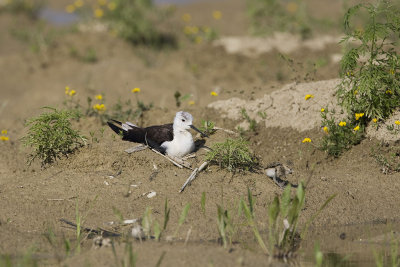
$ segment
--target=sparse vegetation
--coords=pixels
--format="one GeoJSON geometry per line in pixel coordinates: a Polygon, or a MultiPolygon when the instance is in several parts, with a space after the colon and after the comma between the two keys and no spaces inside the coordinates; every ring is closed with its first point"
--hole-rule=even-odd
{"type": "Polygon", "coordinates": [[[37,19],[38,12],[43,6],[45,1],[41,0],[9,0],[7,1],[3,1],[6,3],[0,3],[0,12],[9,12],[15,14],[24,14],[33,19],[37,19]]]}
{"type": "Polygon", "coordinates": [[[380,144],[377,144],[376,148],[372,148],[371,151],[371,155],[375,158],[376,162],[380,165],[382,173],[386,174],[397,173],[395,172],[400,172],[400,148],[398,145],[381,142],[380,144]]]}
{"type": "Polygon", "coordinates": [[[215,127],[215,123],[211,121],[207,120],[202,120],[200,130],[207,135],[209,135],[209,136],[215,133],[216,131],[215,127]]]}
{"type": "Polygon", "coordinates": [[[224,168],[231,172],[241,171],[246,170],[255,170],[258,166],[258,161],[256,157],[251,153],[246,141],[241,138],[236,139],[232,139],[228,138],[225,142],[221,143],[217,143],[212,146],[212,150],[207,153],[206,160],[212,163],[219,165],[220,168],[224,168]]]}
{"type": "Polygon", "coordinates": [[[360,117],[353,119],[348,119],[338,120],[336,114],[335,110],[330,110],[326,108],[321,111],[322,123],[323,131],[325,132],[320,145],[320,148],[325,151],[330,155],[337,157],[341,155],[344,151],[361,142],[365,135],[364,130],[365,124],[361,122],[365,119],[360,117]]]}
{"type": "Polygon", "coordinates": [[[66,156],[79,148],[86,143],[86,138],[81,135],[77,130],[72,129],[71,120],[74,119],[79,118],[79,114],[75,112],[64,110],[58,110],[54,108],[44,107],[50,112],[45,112],[37,117],[32,118],[27,121],[26,125],[29,129],[27,135],[22,140],[24,145],[32,148],[33,152],[30,156],[29,164],[36,158],[40,159],[42,167],[51,164],[62,156],[66,156]]]}
{"type": "Polygon", "coordinates": [[[345,16],[344,23],[346,35],[341,42],[345,43],[349,43],[353,45],[344,55],[341,61],[341,82],[338,88],[337,95],[340,103],[349,114],[361,113],[365,113],[366,122],[375,118],[385,120],[400,104],[400,57],[395,48],[397,44],[395,41],[400,30],[400,14],[399,10],[391,5],[389,1],[378,1],[377,5],[369,4],[359,4],[352,7],[348,10],[345,16]],[[361,10],[365,10],[368,14],[368,19],[361,29],[355,27],[351,24],[351,20],[361,12],[361,10]]]}

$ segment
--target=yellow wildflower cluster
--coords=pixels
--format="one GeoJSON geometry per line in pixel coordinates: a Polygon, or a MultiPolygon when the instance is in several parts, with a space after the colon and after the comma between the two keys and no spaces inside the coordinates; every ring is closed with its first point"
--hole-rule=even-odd
{"type": "Polygon", "coordinates": [[[302,142],[303,143],[310,143],[311,141],[311,139],[309,138],[304,138],[302,142]]]}
{"type": "Polygon", "coordinates": [[[321,108],[321,112],[325,112],[325,109],[323,108],[321,108]]]}
{"type": "Polygon", "coordinates": [[[329,130],[327,126],[326,126],[324,127],[323,128],[323,129],[325,133],[329,133],[329,130]]]}
{"type": "Polygon", "coordinates": [[[392,95],[393,94],[391,90],[389,89],[387,89],[385,93],[388,94],[392,95]]]}
{"type": "Polygon", "coordinates": [[[358,124],[353,130],[356,131],[358,131],[360,127],[359,126],[358,124]]]}
{"type": "Polygon", "coordinates": [[[396,125],[400,125],[400,121],[398,120],[396,120],[395,123],[396,125]]]}
{"type": "Polygon", "coordinates": [[[339,124],[340,127],[346,126],[347,123],[344,121],[340,121],[339,124]]]}
{"type": "Polygon", "coordinates": [[[195,101],[191,100],[187,103],[190,105],[194,105],[195,103],[195,101]]]}
{"type": "Polygon", "coordinates": [[[364,116],[364,113],[355,113],[355,119],[358,120],[364,116]]]}
{"type": "Polygon", "coordinates": [[[212,95],[210,96],[218,96],[218,93],[214,91],[213,90],[210,94],[212,95]]]}
{"type": "Polygon", "coordinates": [[[95,96],[95,99],[100,100],[104,99],[102,98],[104,97],[100,94],[99,94],[95,96]]]}
{"type": "Polygon", "coordinates": [[[290,2],[286,5],[286,9],[288,12],[292,14],[296,13],[297,9],[298,11],[298,6],[296,2],[290,1],[292,2],[290,2]]]}
{"type": "MultiPolygon", "coordinates": [[[[112,11],[116,9],[117,5],[115,1],[108,2],[108,0],[97,0],[97,4],[93,8],[93,13],[94,17],[99,18],[103,17],[105,12],[106,11],[102,8],[106,6],[108,6],[106,8],[110,11],[112,11]]],[[[83,0],[77,0],[72,4],[70,4],[65,7],[65,11],[68,13],[73,13],[85,5],[85,4],[83,0]]]]}
{"type": "Polygon", "coordinates": [[[72,97],[73,96],[76,94],[76,91],[72,89],[71,91],[68,85],[67,87],[66,85],[65,90],[65,94],[72,97]]]}
{"type": "Polygon", "coordinates": [[[93,109],[97,112],[101,114],[101,113],[105,112],[106,108],[104,104],[95,104],[94,106],[93,104],[93,109]]]}
{"type": "Polygon", "coordinates": [[[354,73],[353,72],[349,72],[349,71],[345,74],[348,76],[354,76],[354,73]]]}
{"type": "Polygon", "coordinates": [[[187,13],[186,12],[183,16],[182,14],[182,20],[185,22],[190,22],[191,20],[191,15],[187,13]]]}
{"type": "Polygon", "coordinates": [[[139,88],[134,88],[130,91],[133,93],[138,93],[142,90],[139,88]]]}
{"type": "Polygon", "coordinates": [[[7,130],[2,130],[1,132],[2,136],[1,134],[0,139],[2,141],[9,141],[9,137],[7,136],[6,136],[8,132],[7,130]]]}
{"type": "Polygon", "coordinates": [[[377,123],[377,118],[373,118],[372,121],[375,123],[377,123]]]}
{"type": "Polygon", "coordinates": [[[305,100],[310,100],[308,99],[314,98],[314,95],[310,94],[308,94],[305,96],[305,100]]]}
{"type": "Polygon", "coordinates": [[[214,19],[217,20],[221,19],[222,15],[222,13],[220,11],[216,10],[212,12],[214,13],[212,14],[214,19]]]}

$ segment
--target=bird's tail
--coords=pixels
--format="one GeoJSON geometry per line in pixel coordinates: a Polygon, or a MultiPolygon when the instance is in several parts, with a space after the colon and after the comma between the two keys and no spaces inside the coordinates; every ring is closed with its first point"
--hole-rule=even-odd
{"type": "Polygon", "coordinates": [[[136,125],[132,123],[129,122],[123,123],[119,121],[111,119],[111,120],[107,122],[108,126],[115,132],[120,135],[121,135],[123,140],[127,140],[135,142],[142,143],[144,142],[144,130],[136,125]]]}

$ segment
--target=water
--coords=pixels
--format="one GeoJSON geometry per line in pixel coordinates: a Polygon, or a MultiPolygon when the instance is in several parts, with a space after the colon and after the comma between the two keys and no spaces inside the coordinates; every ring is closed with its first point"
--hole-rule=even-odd
{"type": "Polygon", "coordinates": [[[57,10],[49,7],[45,7],[40,10],[38,15],[40,19],[50,23],[57,26],[70,25],[79,21],[79,16],[76,14],[72,13],[68,13],[62,10],[57,10]]]}

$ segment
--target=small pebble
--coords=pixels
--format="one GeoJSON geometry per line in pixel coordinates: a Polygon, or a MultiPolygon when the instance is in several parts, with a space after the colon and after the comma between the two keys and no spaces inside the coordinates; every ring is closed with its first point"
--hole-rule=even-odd
{"type": "Polygon", "coordinates": [[[104,184],[108,186],[110,184],[106,181],[104,181],[104,184]]]}
{"type": "Polygon", "coordinates": [[[151,192],[147,194],[147,198],[152,198],[156,196],[156,192],[155,191],[151,191],[151,192]]]}

